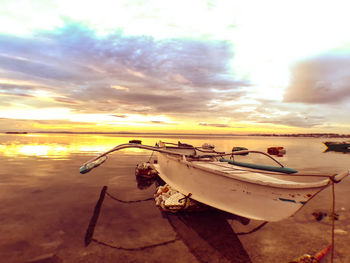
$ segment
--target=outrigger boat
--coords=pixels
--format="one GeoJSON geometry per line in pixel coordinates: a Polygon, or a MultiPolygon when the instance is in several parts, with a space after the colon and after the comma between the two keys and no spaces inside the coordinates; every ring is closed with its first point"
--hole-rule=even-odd
{"type": "Polygon", "coordinates": [[[340,181],[348,175],[349,171],[334,175],[310,175],[300,174],[294,169],[285,167],[272,157],[263,152],[244,150],[227,153],[215,151],[212,145],[205,144],[201,147],[194,147],[190,145],[180,143],[176,144],[160,142],[154,146],[142,145],[140,141],[131,141],[131,143],[119,145],[85,163],[80,169],[80,173],[86,173],[103,163],[109,153],[128,148],[138,148],[158,152],[158,160],[154,167],[158,172],[161,179],[187,197],[220,210],[251,219],[270,221],[277,221],[287,218],[295,213],[317,194],[331,184],[340,181]],[[244,155],[250,153],[263,154],[276,162],[276,166],[261,165],[236,161],[232,158],[236,155],[244,155]]]}

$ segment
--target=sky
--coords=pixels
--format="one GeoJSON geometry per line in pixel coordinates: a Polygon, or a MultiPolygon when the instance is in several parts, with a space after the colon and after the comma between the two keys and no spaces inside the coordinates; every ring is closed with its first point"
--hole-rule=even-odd
{"type": "Polygon", "coordinates": [[[62,131],[85,132],[157,132],[235,134],[260,133],[331,133],[350,134],[350,14],[350,2],[333,0],[317,1],[310,0],[276,1],[179,0],[175,1],[161,0],[0,0],[0,131],[62,131]]]}

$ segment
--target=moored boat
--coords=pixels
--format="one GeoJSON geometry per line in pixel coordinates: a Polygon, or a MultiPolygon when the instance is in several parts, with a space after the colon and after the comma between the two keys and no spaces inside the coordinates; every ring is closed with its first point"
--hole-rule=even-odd
{"type": "Polygon", "coordinates": [[[227,153],[215,151],[213,147],[195,147],[183,143],[173,144],[161,142],[155,146],[149,146],[138,143],[131,143],[119,145],[84,164],[79,171],[84,174],[94,168],[93,163],[100,164],[99,159],[112,152],[127,148],[138,148],[158,152],[158,163],[153,165],[163,180],[169,185],[184,195],[214,208],[252,219],[270,221],[277,221],[291,216],[317,194],[335,181],[339,181],[348,175],[348,171],[334,176],[320,175],[310,175],[300,174],[294,169],[285,167],[266,153],[246,150],[227,153]],[[276,162],[276,166],[271,166],[239,162],[232,160],[235,155],[241,155],[247,153],[263,154],[276,162]]]}
{"type": "Polygon", "coordinates": [[[271,155],[275,155],[281,157],[285,154],[286,154],[286,149],[285,151],[284,147],[270,147],[268,148],[267,149],[267,153],[271,155]]]}
{"type": "Polygon", "coordinates": [[[327,147],[330,150],[346,150],[350,149],[350,141],[337,142],[329,141],[325,141],[327,142],[323,142],[327,147]]]}

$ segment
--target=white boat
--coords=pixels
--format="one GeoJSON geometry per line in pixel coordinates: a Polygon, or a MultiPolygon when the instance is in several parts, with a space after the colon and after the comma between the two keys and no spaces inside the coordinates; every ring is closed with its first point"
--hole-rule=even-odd
{"type": "Polygon", "coordinates": [[[273,158],[262,152],[244,150],[230,153],[217,152],[211,147],[195,147],[185,144],[169,144],[161,142],[155,146],[149,146],[136,143],[122,144],[100,155],[84,164],[80,169],[80,173],[85,173],[104,162],[106,154],[126,148],[139,148],[158,152],[158,162],[154,165],[162,179],[173,188],[197,201],[218,209],[247,218],[268,221],[277,221],[287,218],[295,213],[317,194],[335,181],[338,182],[348,175],[349,171],[330,176],[326,175],[311,175],[299,174],[296,170],[285,167],[273,158]],[[238,162],[232,160],[233,155],[241,155],[247,153],[256,153],[263,154],[274,160],[280,166],[269,166],[238,162]],[[229,155],[231,159],[224,159],[229,155]]]}

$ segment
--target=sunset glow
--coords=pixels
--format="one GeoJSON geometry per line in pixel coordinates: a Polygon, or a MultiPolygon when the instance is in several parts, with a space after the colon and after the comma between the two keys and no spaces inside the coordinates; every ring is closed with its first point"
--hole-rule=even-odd
{"type": "Polygon", "coordinates": [[[345,1],[227,1],[223,0],[203,1],[160,1],[156,0],[132,1],[73,1],[59,0],[45,1],[3,0],[0,18],[0,131],[143,132],[206,133],[240,134],[273,132],[278,133],[350,133],[350,123],[348,115],[350,108],[350,74],[347,69],[350,65],[349,3],[345,1]]]}

